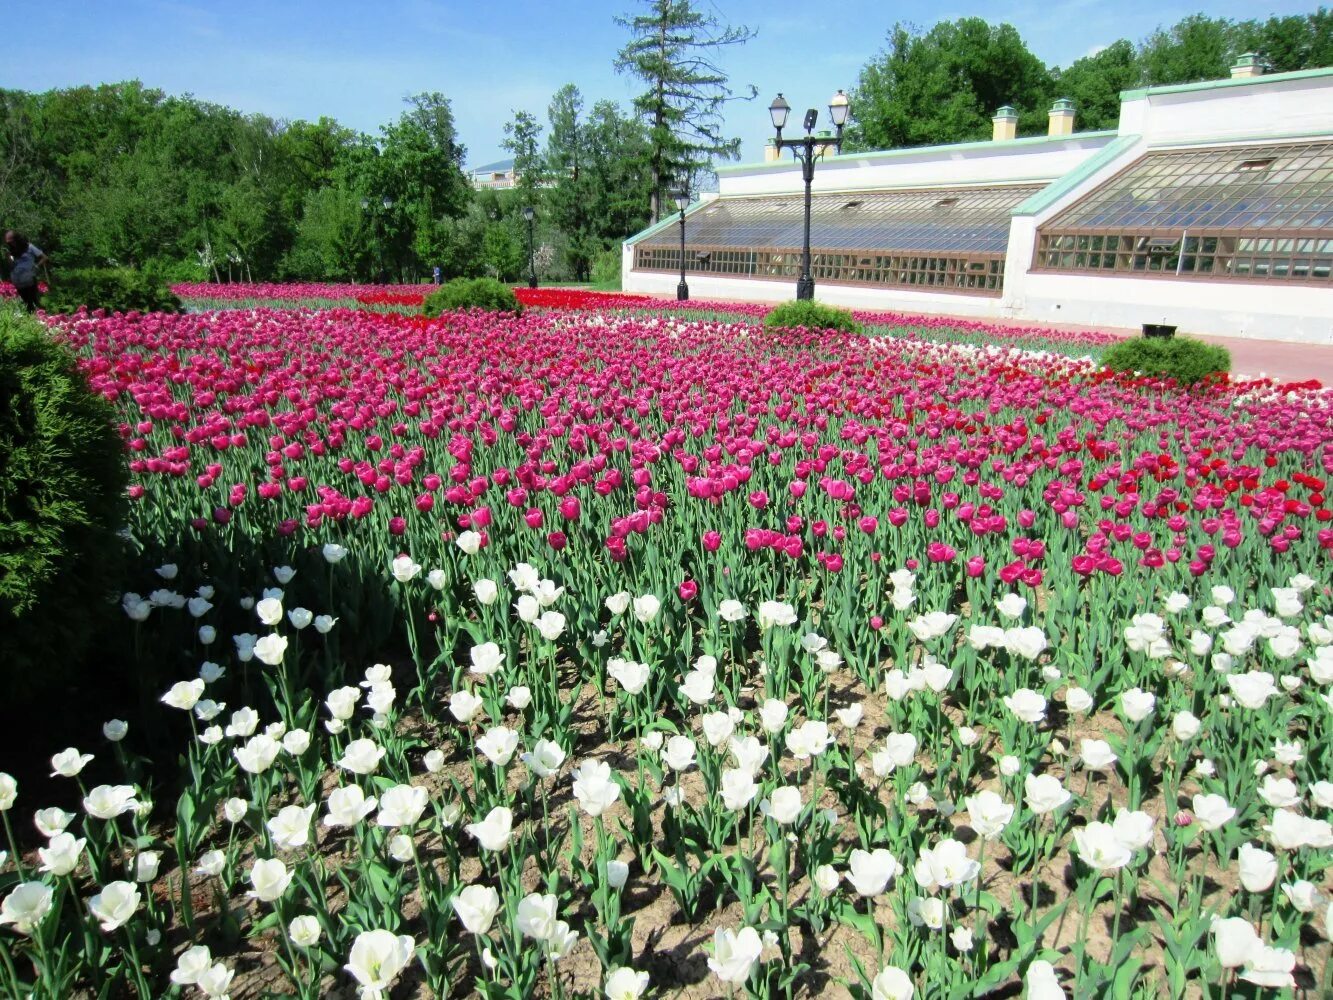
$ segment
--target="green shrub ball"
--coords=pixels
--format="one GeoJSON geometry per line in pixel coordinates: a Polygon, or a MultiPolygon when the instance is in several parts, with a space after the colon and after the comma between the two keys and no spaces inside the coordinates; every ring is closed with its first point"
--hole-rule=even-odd
{"type": "Polygon", "coordinates": [[[438,317],[442,312],[476,308],[491,311],[502,311],[520,315],[523,309],[510,286],[491,278],[459,278],[448,282],[426,296],[422,308],[423,314],[429,317],[438,317]]]}
{"type": "Polygon", "coordinates": [[[1182,387],[1194,386],[1213,375],[1230,372],[1230,353],[1224,348],[1186,337],[1158,338],[1141,337],[1126,340],[1116,344],[1104,353],[1102,362],[1106,368],[1117,372],[1140,373],[1149,376],[1172,379],[1182,387]]]}
{"type": "Polygon", "coordinates": [[[812,330],[829,329],[847,333],[860,334],[863,328],[855,319],[850,311],[809,300],[797,300],[783,303],[772,309],[764,318],[764,326],[770,330],[793,329],[802,328],[812,330]]]}

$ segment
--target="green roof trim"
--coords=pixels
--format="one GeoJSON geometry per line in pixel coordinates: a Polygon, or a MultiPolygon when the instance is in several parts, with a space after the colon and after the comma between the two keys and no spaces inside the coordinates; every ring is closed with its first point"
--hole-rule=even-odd
{"type": "Polygon", "coordinates": [[[1038,214],[1067,193],[1101,170],[1107,165],[1135,146],[1141,140],[1139,135],[1127,135],[1119,137],[1071,171],[1058,178],[1041,191],[1033,195],[1014,208],[1012,216],[1030,216],[1038,214]]]}
{"type": "MultiPolygon", "coordinates": [[[[1082,132],[1056,136],[1045,135],[1019,138],[1008,140],[984,140],[971,142],[841,154],[824,158],[821,163],[849,162],[871,158],[903,158],[952,152],[964,152],[1057,144],[1114,137],[1118,134],[1115,130],[1082,132]]],[[[719,166],[713,170],[717,174],[791,169],[793,161],[784,161],[719,166]]]]}
{"type": "Polygon", "coordinates": [[[1327,67],[1250,77],[1232,78],[1186,84],[1170,85],[1142,88],[1122,91],[1119,96],[1122,102],[1142,99],[1146,97],[1182,93],[1197,92],[1231,87],[1263,85],[1297,80],[1312,79],[1333,76],[1333,67],[1327,67]]]}
{"type": "Polygon", "coordinates": [[[1152,150],[1182,147],[1211,146],[1223,147],[1231,145],[1263,143],[1277,143],[1282,141],[1303,140],[1328,141],[1333,134],[1328,129],[1316,131],[1276,132],[1266,131],[1222,138],[1217,137],[1198,139],[1164,141],[1152,146],[1152,150]]]}
{"type": "MultiPolygon", "coordinates": [[[[676,210],[649,227],[623,241],[623,245],[631,245],[670,226],[680,222],[680,211],[676,210]]],[[[695,201],[685,209],[686,218],[704,206],[712,203],[715,199],[695,201]]]]}

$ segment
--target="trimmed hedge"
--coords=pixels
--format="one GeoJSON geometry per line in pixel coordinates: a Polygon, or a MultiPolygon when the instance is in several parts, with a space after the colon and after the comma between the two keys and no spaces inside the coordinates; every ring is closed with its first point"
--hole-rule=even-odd
{"type": "Polygon", "coordinates": [[[492,278],[458,278],[448,282],[426,296],[422,306],[422,313],[429,317],[437,317],[443,312],[473,308],[522,314],[522,307],[511,287],[492,278]]]}
{"type": "Polygon", "coordinates": [[[176,313],[182,311],[182,304],[163,279],[151,273],[127,268],[92,268],[59,271],[43,304],[48,312],[71,313],[84,305],[90,310],[102,309],[108,312],[153,312],[176,313]]]}
{"type": "Polygon", "coordinates": [[[795,300],[780,304],[767,313],[764,319],[764,326],[771,330],[802,328],[813,330],[830,329],[842,332],[858,334],[862,332],[862,326],[855,319],[850,311],[809,300],[795,300]]]}
{"type": "Polygon", "coordinates": [[[128,471],[112,405],[91,390],[70,351],[53,341],[40,321],[0,308],[0,677],[8,699],[69,685],[99,629],[119,612],[114,597],[120,580],[124,545],[116,533],[124,524],[128,471]]]}
{"type": "Polygon", "coordinates": [[[1114,345],[1102,355],[1102,364],[1108,369],[1118,372],[1142,373],[1146,375],[1174,379],[1180,386],[1193,386],[1215,374],[1229,372],[1231,363],[1229,352],[1224,348],[1186,337],[1158,338],[1139,337],[1123,341],[1114,345]]]}

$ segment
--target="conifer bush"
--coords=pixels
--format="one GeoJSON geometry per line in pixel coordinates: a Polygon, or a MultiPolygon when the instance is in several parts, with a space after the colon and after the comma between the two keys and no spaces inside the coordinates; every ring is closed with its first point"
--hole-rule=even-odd
{"type": "Polygon", "coordinates": [[[1102,355],[1102,364],[1111,371],[1138,373],[1150,376],[1174,379],[1180,386],[1193,386],[1218,373],[1227,373],[1230,369],[1230,354],[1225,348],[1186,337],[1158,338],[1139,337],[1123,341],[1114,345],[1102,355]]]}
{"type": "Polygon", "coordinates": [[[521,314],[522,307],[510,286],[492,278],[458,278],[448,282],[426,296],[422,308],[424,315],[431,317],[438,317],[442,312],[472,308],[521,314]]]}
{"type": "Polygon", "coordinates": [[[804,328],[812,330],[830,329],[850,333],[862,333],[862,326],[855,319],[850,311],[809,300],[795,300],[780,304],[767,313],[764,319],[764,326],[769,330],[804,328]]]}
{"type": "Polygon", "coordinates": [[[64,683],[79,665],[100,625],[119,611],[114,602],[124,544],[116,533],[122,526],[128,474],[111,404],[92,391],[69,350],[54,342],[41,322],[8,309],[0,309],[0,681],[9,699],[64,683]]]}

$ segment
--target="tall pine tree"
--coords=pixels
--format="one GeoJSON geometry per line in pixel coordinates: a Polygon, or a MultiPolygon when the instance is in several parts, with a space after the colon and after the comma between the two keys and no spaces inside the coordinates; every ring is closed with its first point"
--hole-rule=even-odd
{"type": "MultiPolygon", "coordinates": [[[[616,17],[616,23],[630,31],[631,39],[619,53],[615,65],[618,72],[628,73],[642,80],[647,88],[634,99],[634,108],[650,128],[650,213],[652,221],[659,221],[673,183],[715,158],[738,159],[741,138],[725,136],[721,111],[727,102],[736,98],[718,61],[722,49],[744,43],[756,35],[749,27],[723,25],[714,15],[700,13],[690,0],[643,0],[644,13],[616,17]]],[[[758,92],[751,84],[742,99],[752,99],[758,92]]]]}

